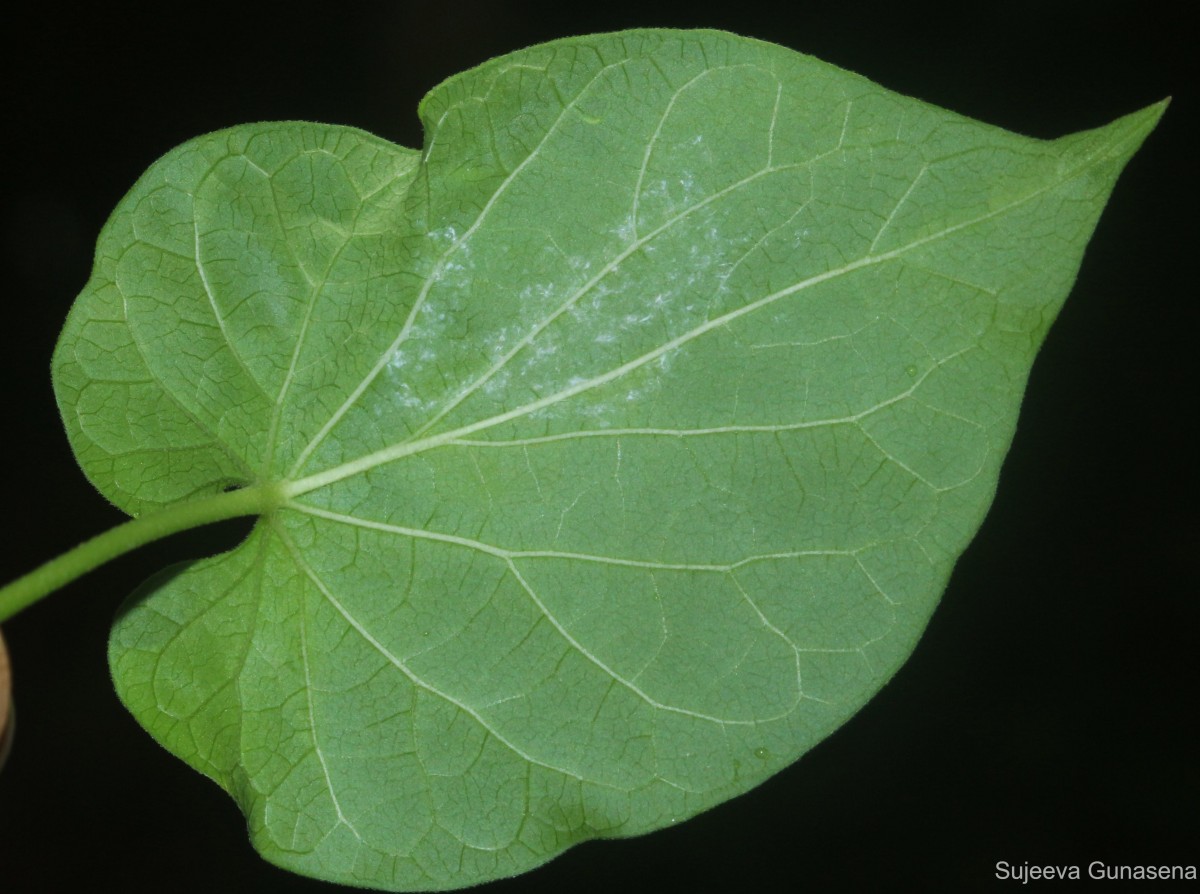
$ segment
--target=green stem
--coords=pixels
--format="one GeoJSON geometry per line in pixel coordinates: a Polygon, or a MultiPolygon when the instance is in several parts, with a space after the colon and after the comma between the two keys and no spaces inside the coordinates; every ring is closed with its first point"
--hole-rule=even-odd
{"type": "Polygon", "coordinates": [[[142,545],[193,527],[241,516],[261,514],[274,508],[281,500],[280,485],[274,484],[253,486],[194,500],[185,501],[128,521],[79,545],[0,589],[0,622],[7,620],[23,609],[97,567],[142,545]]]}

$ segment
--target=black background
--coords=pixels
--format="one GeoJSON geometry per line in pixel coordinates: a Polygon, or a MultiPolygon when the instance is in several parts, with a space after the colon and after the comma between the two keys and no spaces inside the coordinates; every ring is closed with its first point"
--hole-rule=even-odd
{"type": "MultiPolygon", "coordinates": [[[[894,89],[1020,132],[1047,138],[1100,124],[1173,93],[1176,101],[1116,188],[1071,296],[1034,369],[1018,432],[990,518],[961,561],[917,653],[883,692],[837,734],[759,789],[674,829],[635,840],[584,844],[528,876],[488,886],[487,892],[724,890],[777,891],[968,891],[996,886],[995,863],[1200,863],[1200,764],[1193,723],[1198,691],[1196,364],[1194,90],[1182,67],[1192,42],[1177,5],[1143,1],[1100,12],[1095,4],[1020,0],[942,8],[911,1],[874,8],[860,3],[604,4],[593,12],[533,3],[254,4],[164,4],[148,7],[38,5],[6,24],[0,61],[3,284],[0,288],[4,519],[0,579],[7,580],[121,519],[77,472],[49,390],[48,362],[59,325],[88,274],[95,236],[110,210],[150,162],[175,145],[202,132],[257,119],[306,119],[358,126],[405,145],[421,145],[415,104],[439,80],[488,58],[554,37],[634,26],[721,27],[814,54],[894,89]]],[[[19,720],[15,751],[0,778],[0,891],[74,892],[108,883],[128,891],[317,892],[332,889],[267,866],[252,853],[233,802],[151,742],[111,692],[105,661],[106,627],[120,599],[154,568],[231,546],[245,525],[231,524],[177,538],[116,562],[8,622],[5,631],[15,667],[19,720]]]]}

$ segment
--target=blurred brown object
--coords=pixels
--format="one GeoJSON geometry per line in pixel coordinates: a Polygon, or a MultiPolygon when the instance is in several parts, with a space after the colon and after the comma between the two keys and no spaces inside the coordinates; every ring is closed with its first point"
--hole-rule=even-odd
{"type": "Polygon", "coordinates": [[[4,765],[11,747],[14,729],[11,693],[12,681],[11,668],[9,663],[8,654],[2,634],[0,632],[0,769],[4,765]]]}

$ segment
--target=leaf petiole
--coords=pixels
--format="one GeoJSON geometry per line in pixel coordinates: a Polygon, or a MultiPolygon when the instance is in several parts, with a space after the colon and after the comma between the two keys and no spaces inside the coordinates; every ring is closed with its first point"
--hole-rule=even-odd
{"type": "Polygon", "coordinates": [[[0,589],[0,622],[6,621],[23,609],[99,566],[136,548],[175,533],[206,524],[242,516],[267,513],[281,502],[282,489],[278,482],[251,486],[194,500],[185,501],[125,522],[80,544],[0,589]]]}

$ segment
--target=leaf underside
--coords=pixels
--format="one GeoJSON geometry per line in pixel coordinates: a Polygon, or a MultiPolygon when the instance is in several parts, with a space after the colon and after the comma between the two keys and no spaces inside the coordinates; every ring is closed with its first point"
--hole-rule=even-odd
{"type": "Polygon", "coordinates": [[[641,31],[557,41],[494,60],[438,86],[420,105],[427,138],[420,154],[346,127],[301,123],[250,124],[195,139],[156,162],[119,206],[100,238],[94,274],[67,321],[54,360],[54,384],[72,444],[86,473],[107,498],[133,515],[239,484],[276,482],[284,499],[237,549],[147,583],[126,605],[111,634],[110,657],[119,695],[156,739],[236,797],[265,858],[308,875],[391,890],[453,888],[527,870],[585,838],[638,834],[676,822],[756,786],[854,715],[908,656],[992,497],[1032,358],[1070,285],[1115,177],[1162,112],[1157,106],[1094,131],[1044,143],[930,107],[783,48],[716,32],[641,31]]]}

